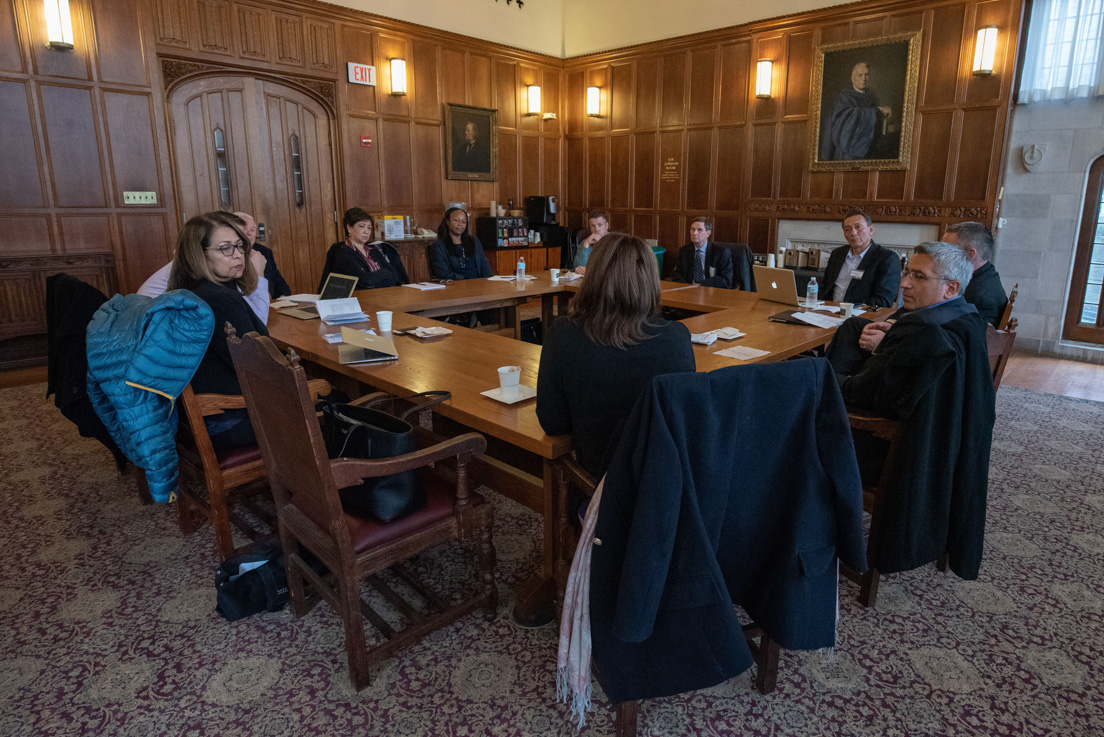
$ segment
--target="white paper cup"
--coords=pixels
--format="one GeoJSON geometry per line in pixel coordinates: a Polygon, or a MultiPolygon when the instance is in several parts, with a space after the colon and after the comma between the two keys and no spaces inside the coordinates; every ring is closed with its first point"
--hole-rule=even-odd
{"type": "Polygon", "coordinates": [[[554,285],[559,283],[559,269],[557,268],[550,269],[551,281],[554,285]]]}
{"type": "Polygon", "coordinates": [[[378,328],[381,332],[391,332],[392,328],[392,318],[393,314],[392,311],[376,311],[376,317],[378,328]]]}
{"type": "Polygon", "coordinates": [[[852,316],[853,304],[854,303],[842,302],[839,304],[840,308],[840,313],[841,317],[847,318],[852,316]]]}
{"type": "Polygon", "coordinates": [[[767,261],[767,267],[772,268],[776,268],[776,258],[774,254],[768,254],[767,261]]]}
{"type": "Polygon", "coordinates": [[[521,371],[520,366],[504,366],[498,368],[499,381],[502,395],[508,399],[516,397],[519,392],[520,377],[521,371]]]}

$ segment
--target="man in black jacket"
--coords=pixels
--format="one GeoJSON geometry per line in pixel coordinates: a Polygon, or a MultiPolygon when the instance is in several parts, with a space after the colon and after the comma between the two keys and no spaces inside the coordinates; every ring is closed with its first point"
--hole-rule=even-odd
{"type": "Polygon", "coordinates": [[[728,249],[710,242],[712,231],[712,221],[703,215],[690,219],[690,233],[691,243],[682,247],[679,252],[672,280],[685,283],[733,289],[733,265],[731,253],[728,249]]]}
{"type": "Polygon", "coordinates": [[[824,276],[822,299],[886,307],[894,303],[897,299],[900,283],[900,260],[896,253],[879,245],[872,240],[875,229],[869,216],[861,210],[852,210],[845,218],[842,226],[848,245],[833,249],[824,276]]]}
{"type": "Polygon", "coordinates": [[[243,231],[249,241],[251,249],[261,254],[266,260],[263,273],[259,275],[264,277],[267,281],[270,295],[273,300],[289,295],[293,293],[277,267],[273,252],[270,248],[256,242],[256,237],[258,231],[256,221],[250,214],[243,212],[236,212],[233,214],[242,219],[245,224],[243,231]]]}
{"type": "MultiPolygon", "coordinates": [[[[958,245],[936,242],[919,244],[902,280],[903,309],[883,323],[854,317],[842,324],[827,351],[847,406],[898,419],[904,423],[903,449],[894,472],[899,482],[886,497],[877,541],[871,540],[874,567],[884,573],[909,570],[948,554],[951,569],[964,579],[977,578],[982,554],[990,446],[995,415],[995,396],[988,362],[985,321],[961,296],[972,275],[972,265],[958,245]]],[[[884,457],[884,448],[857,434],[856,447],[865,477],[884,457]]]]}
{"type": "Polygon", "coordinates": [[[973,266],[973,274],[963,294],[966,302],[974,305],[983,319],[997,328],[1008,301],[1000,276],[991,262],[994,240],[990,230],[983,223],[970,221],[949,226],[941,238],[942,241],[956,245],[963,249],[973,266]]]}

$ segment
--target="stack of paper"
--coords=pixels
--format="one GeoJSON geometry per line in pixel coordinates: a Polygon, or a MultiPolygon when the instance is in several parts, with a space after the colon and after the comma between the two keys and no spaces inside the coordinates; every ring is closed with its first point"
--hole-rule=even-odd
{"type": "Polygon", "coordinates": [[[572,271],[568,271],[563,273],[559,276],[559,281],[572,281],[578,279],[583,278],[583,275],[572,271]]]}
{"type": "Polygon", "coordinates": [[[843,322],[843,318],[829,317],[831,316],[817,314],[813,312],[794,312],[793,317],[796,319],[811,325],[822,328],[834,328],[843,322]]]}
{"type": "MultiPolygon", "coordinates": [[[[516,280],[515,275],[497,275],[488,278],[488,280],[493,281],[504,281],[511,282],[516,280]]],[[[525,281],[534,280],[537,278],[532,275],[526,275],[524,278],[525,281]]]]}
{"type": "Polygon", "coordinates": [[[362,312],[358,298],[352,297],[344,299],[320,300],[316,302],[316,307],[321,320],[327,325],[336,325],[369,320],[368,316],[362,312]]]}
{"type": "Polygon", "coordinates": [[[717,340],[717,334],[714,332],[705,332],[707,333],[695,334],[691,334],[691,339],[692,343],[704,345],[710,345],[717,340]]]}
{"type": "Polygon", "coordinates": [[[436,326],[430,327],[418,327],[407,331],[407,333],[420,338],[424,338],[448,335],[452,333],[453,331],[447,328],[436,326]]]}
{"type": "Polygon", "coordinates": [[[403,286],[425,291],[426,290],[430,290],[445,289],[445,284],[433,282],[418,282],[416,283],[410,283],[402,285],[403,286]]]}
{"type": "Polygon", "coordinates": [[[735,346],[730,348],[716,352],[716,355],[720,355],[744,361],[751,360],[763,356],[768,355],[769,351],[751,348],[744,346],[735,346]]]}

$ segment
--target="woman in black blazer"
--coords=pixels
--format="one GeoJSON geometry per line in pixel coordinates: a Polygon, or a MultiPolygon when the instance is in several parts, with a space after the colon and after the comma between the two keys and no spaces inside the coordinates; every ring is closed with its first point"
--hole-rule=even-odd
{"type": "Polygon", "coordinates": [[[430,269],[435,279],[460,280],[490,277],[494,275],[479,239],[468,233],[468,215],[463,209],[453,207],[447,210],[437,231],[437,239],[429,247],[430,269]]]}
{"type": "Polygon", "coordinates": [[[344,242],[333,244],[328,253],[319,287],[320,292],[329,274],[333,272],[358,277],[358,289],[385,288],[409,283],[409,278],[396,249],[391,244],[381,241],[372,241],[375,225],[373,216],[358,206],[345,211],[343,222],[347,238],[344,242]]]}

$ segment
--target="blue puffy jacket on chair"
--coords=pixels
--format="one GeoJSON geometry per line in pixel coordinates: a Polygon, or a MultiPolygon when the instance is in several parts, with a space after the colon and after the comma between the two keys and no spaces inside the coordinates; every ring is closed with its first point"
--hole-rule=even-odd
{"type": "Polygon", "coordinates": [[[178,487],[178,460],[175,441],[177,425],[175,401],[191,380],[205,354],[214,330],[214,319],[210,306],[187,290],[173,290],[153,299],[140,295],[116,295],[96,312],[87,328],[88,393],[96,412],[117,444],[131,461],[144,469],[151,496],[157,502],[173,501],[178,487]]]}

